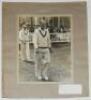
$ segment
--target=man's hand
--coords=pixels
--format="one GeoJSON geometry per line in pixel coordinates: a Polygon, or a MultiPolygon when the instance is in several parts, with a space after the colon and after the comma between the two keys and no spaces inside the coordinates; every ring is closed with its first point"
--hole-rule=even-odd
{"type": "Polygon", "coordinates": [[[23,40],[18,40],[21,41],[23,43],[27,43],[23,40]]]}
{"type": "Polygon", "coordinates": [[[36,53],[39,53],[39,49],[37,47],[35,50],[36,53]]]}

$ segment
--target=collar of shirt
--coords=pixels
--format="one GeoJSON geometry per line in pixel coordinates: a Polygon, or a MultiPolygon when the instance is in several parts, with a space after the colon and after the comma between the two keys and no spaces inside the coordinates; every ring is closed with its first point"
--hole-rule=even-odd
{"type": "Polygon", "coordinates": [[[47,33],[47,30],[46,29],[42,30],[40,29],[39,31],[42,36],[45,37],[47,33]]]}

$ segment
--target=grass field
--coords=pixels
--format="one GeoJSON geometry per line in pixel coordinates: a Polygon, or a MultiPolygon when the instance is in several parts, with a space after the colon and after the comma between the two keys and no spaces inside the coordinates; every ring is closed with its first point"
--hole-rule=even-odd
{"type": "MultiPolygon", "coordinates": [[[[48,69],[48,71],[49,81],[47,82],[55,82],[68,83],[72,82],[72,75],[71,60],[71,45],[66,43],[64,44],[54,44],[52,47],[51,59],[51,63],[48,69]]],[[[26,62],[19,60],[19,63],[18,70],[19,68],[18,72],[19,76],[18,79],[19,77],[19,82],[35,82],[38,80],[35,78],[34,71],[34,63],[32,62],[26,62]]],[[[33,50],[31,46],[31,56],[33,59],[33,50]]]]}

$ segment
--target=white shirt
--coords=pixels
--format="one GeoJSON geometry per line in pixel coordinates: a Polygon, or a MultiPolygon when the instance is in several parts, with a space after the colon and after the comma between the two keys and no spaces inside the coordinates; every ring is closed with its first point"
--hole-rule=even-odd
{"type": "Polygon", "coordinates": [[[19,32],[19,40],[22,41],[20,40],[25,41],[29,41],[29,31],[27,30],[21,29],[19,32]]]}

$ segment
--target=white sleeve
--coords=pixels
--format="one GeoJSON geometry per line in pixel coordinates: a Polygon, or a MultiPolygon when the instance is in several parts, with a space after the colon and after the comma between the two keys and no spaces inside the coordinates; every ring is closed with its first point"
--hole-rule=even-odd
{"type": "Polygon", "coordinates": [[[28,31],[27,30],[28,34],[27,33],[28,42],[30,39],[30,32],[28,31]]]}
{"type": "Polygon", "coordinates": [[[47,29],[48,37],[48,46],[51,47],[51,43],[50,34],[48,30],[47,29]]]}
{"type": "Polygon", "coordinates": [[[19,40],[22,40],[22,31],[20,30],[18,34],[19,34],[19,40]]]}
{"type": "Polygon", "coordinates": [[[38,31],[36,29],[33,35],[33,40],[34,48],[38,48],[37,39],[37,35],[38,31]]]}

